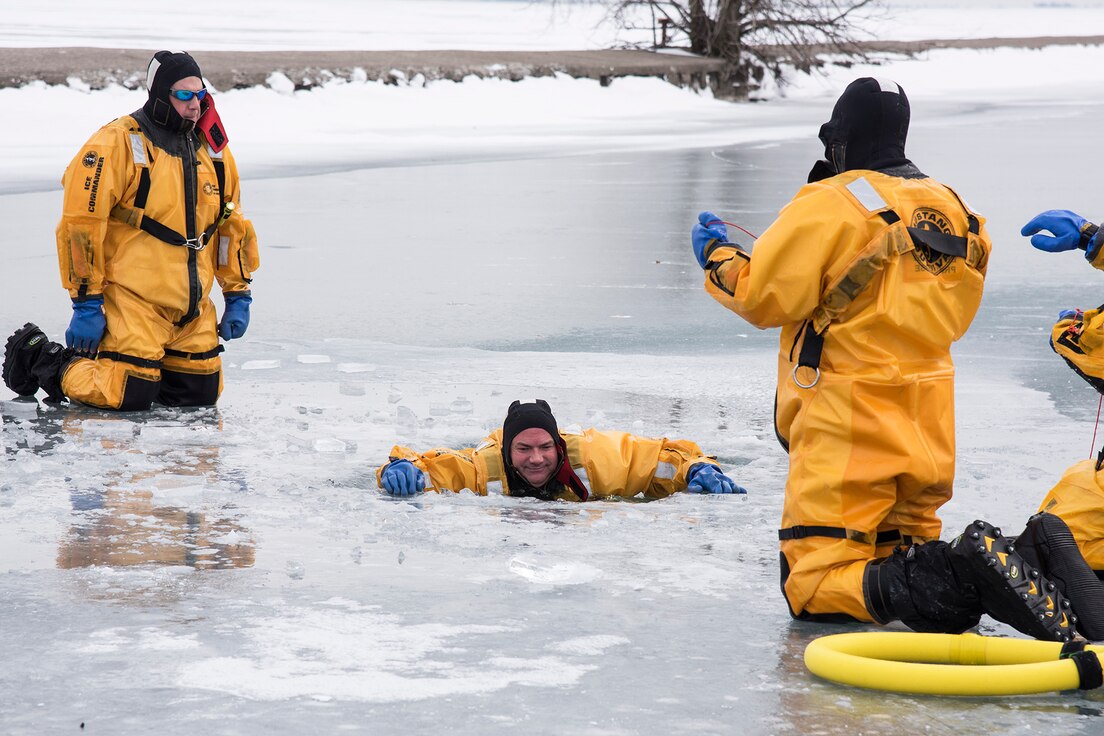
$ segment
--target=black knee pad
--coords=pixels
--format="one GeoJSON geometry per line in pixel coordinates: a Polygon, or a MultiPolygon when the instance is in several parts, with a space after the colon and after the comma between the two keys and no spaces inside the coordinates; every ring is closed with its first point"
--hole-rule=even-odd
{"type": "Polygon", "coordinates": [[[864,596],[868,610],[877,622],[884,623],[896,619],[918,632],[960,633],[978,624],[982,613],[981,603],[973,589],[963,584],[952,568],[946,542],[935,541],[896,549],[889,558],[873,562],[866,569],[863,580],[864,596]]]}
{"type": "Polygon", "coordinates": [[[162,369],[162,380],[157,400],[161,405],[177,407],[200,406],[211,406],[216,404],[219,395],[220,371],[209,374],[197,374],[178,372],[162,369]]]}
{"type": "Polygon", "coordinates": [[[122,400],[118,410],[123,411],[148,411],[159,392],[160,382],[143,378],[133,375],[128,375],[124,380],[122,400]]]}

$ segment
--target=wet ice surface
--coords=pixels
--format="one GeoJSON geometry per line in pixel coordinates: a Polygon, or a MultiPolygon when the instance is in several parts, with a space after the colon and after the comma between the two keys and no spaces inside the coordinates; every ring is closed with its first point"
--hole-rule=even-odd
{"type": "MultiPolygon", "coordinates": [[[[801,182],[817,147],[804,141],[771,146],[384,169],[245,183],[246,205],[265,243],[249,336],[227,346],[225,394],[217,410],[157,410],[144,417],[4,402],[0,491],[0,725],[15,735],[78,729],[101,733],[261,733],[439,731],[462,733],[960,733],[966,725],[1003,733],[1098,733],[1102,696],[1089,693],[984,700],[894,696],[839,687],[809,676],[800,658],[809,639],[851,628],[792,623],[777,587],[776,527],[787,465],[771,427],[775,333],[753,331],[704,295],[685,237],[696,210],[710,206],[757,232],[801,182]],[[746,497],[675,497],[654,503],[606,502],[572,506],[466,493],[394,501],[378,493],[373,472],[392,444],[468,446],[500,422],[509,400],[536,396],[549,400],[563,423],[696,439],[750,492],[746,497]]],[[[1100,194],[1084,161],[1099,108],[1073,108],[1043,120],[1020,109],[980,107],[915,113],[912,154],[923,169],[955,185],[989,220],[996,245],[986,299],[972,333],[957,347],[959,466],[955,499],[944,509],[947,537],[979,515],[1015,532],[1065,467],[1089,453],[1096,399],[1045,345],[1057,309],[1098,304],[1102,281],[1078,257],[1034,254],[1016,232],[1039,209],[1065,205],[1093,214],[1100,194]],[[1057,177],[1045,175],[1040,154],[1013,156],[1045,134],[1057,177]]],[[[5,332],[30,318],[60,336],[69,316],[50,244],[59,194],[0,196],[9,259],[0,311],[5,332]]],[[[1016,635],[986,619],[982,633],[1016,635]]]]}

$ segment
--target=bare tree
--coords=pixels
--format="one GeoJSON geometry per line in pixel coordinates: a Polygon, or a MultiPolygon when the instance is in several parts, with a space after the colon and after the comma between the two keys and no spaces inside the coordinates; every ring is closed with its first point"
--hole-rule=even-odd
{"type": "Polygon", "coordinates": [[[717,96],[744,100],[769,74],[780,83],[787,67],[806,72],[822,65],[826,55],[835,56],[837,60],[856,61],[868,59],[860,41],[863,34],[860,24],[880,4],[878,0],[604,0],[615,22],[627,29],[640,29],[650,18],[653,29],[662,28],[658,45],[684,44],[694,53],[724,60],[724,70],[711,81],[717,96]]]}

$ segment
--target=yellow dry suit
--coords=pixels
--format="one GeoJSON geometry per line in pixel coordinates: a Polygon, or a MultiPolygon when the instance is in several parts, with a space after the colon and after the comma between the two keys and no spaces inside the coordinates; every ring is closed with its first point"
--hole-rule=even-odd
{"type": "Polygon", "coordinates": [[[1055,352],[1064,359],[1071,368],[1100,392],[1104,394],[1104,307],[1090,310],[1070,312],[1063,315],[1052,328],[1051,345],[1055,352]]]}
{"type": "Polygon", "coordinates": [[[901,178],[869,170],[852,170],[803,187],[749,253],[735,245],[720,245],[707,254],[706,289],[716,300],[760,328],[781,327],[775,418],[777,437],[790,454],[780,533],[783,589],[793,615],[841,614],[871,622],[863,591],[863,573],[869,561],[889,555],[897,544],[937,539],[942,528],[936,510],[951,497],[955,455],[951,343],[963,335],[979,307],[990,244],[980,218],[969,211],[953,191],[928,177],[901,178]]]}
{"type": "MultiPolygon", "coordinates": [[[[1084,558],[1100,577],[1104,577],[1104,470],[1104,448],[1095,460],[1083,460],[1068,468],[1061,479],[1044,499],[1039,509],[1059,516],[1069,527],[1084,558]]],[[[1067,315],[1057,321],[1052,331],[1051,346],[1074,370],[1099,391],[1104,393],[1104,309],[1099,308],[1067,315]]],[[[1099,255],[1090,262],[1096,268],[1104,270],[1104,258],[1099,255]]]]}
{"type": "MultiPolygon", "coordinates": [[[[693,441],[645,438],[622,432],[591,429],[579,431],[561,429],[559,433],[566,443],[568,460],[576,475],[586,487],[592,500],[610,497],[630,498],[641,494],[650,499],[662,498],[687,488],[686,474],[690,467],[698,463],[718,464],[713,458],[705,456],[699,446],[693,441]]],[[[470,490],[480,495],[492,493],[510,494],[501,446],[502,432],[499,428],[475,447],[459,450],[441,448],[422,453],[398,445],[391,449],[389,461],[407,459],[426,474],[426,490],[443,491],[470,490]]],[[[574,491],[565,489],[557,496],[557,500],[580,501],[574,491]]],[[[381,477],[384,466],[377,470],[377,482],[381,477]]]]}
{"type": "Polygon", "coordinates": [[[154,401],[169,405],[204,405],[216,403],[222,387],[216,312],[208,293],[216,278],[225,294],[248,294],[253,272],[260,266],[254,226],[241,214],[238,170],[228,147],[216,153],[192,133],[172,133],[151,123],[141,110],[105,125],[85,144],[63,174],[64,207],[56,232],[61,281],[75,301],[102,294],[107,327],[95,359],[77,358],[66,367],[61,385],[66,396],[87,404],[114,409],[145,409],[154,401]]]}
{"type": "Polygon", "coordinates": [[[1100,577],[1104,578],[1104,470],[1098,469],[1104,466],[1104,453],[1097,460],[1088,459],[1078,462],[1066,470],[1059,482],[1051,489],[1039,507],[1039,512],[1048,512],[1060,517],[1070,529],[1081,553],[1087,563],[1100,577]]]}

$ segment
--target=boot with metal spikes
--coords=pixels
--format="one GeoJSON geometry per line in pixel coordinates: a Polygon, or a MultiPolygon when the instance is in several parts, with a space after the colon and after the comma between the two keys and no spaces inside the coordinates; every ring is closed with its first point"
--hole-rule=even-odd
{"type": "Polygon", "coordinates": [[[1068,599],[1056,583],[1046,577],[1036,565],[1026,561],[1018,551],[1012,539],[1002,536],[1000,529],[978,519],[949,544],[949,559],[959,581],[975,590],[986,613],[1023,633],[1038,639],[1067,642],[1073,639],[1078,619],[1068,599]]]}
{"type": "Polygon", "coordinates": [[[1069,599],[1076,618],[1076,627],[1079,633],[1087,639],[1095,641],[1104,640],[1104,585],[1083,557],[1069,528],[1059,516],[1045,512],[1031,516],[1024,531],[1015,539],[1015,551],[1021,555],[1026,563],[1040,571],[1069,599]]]}

